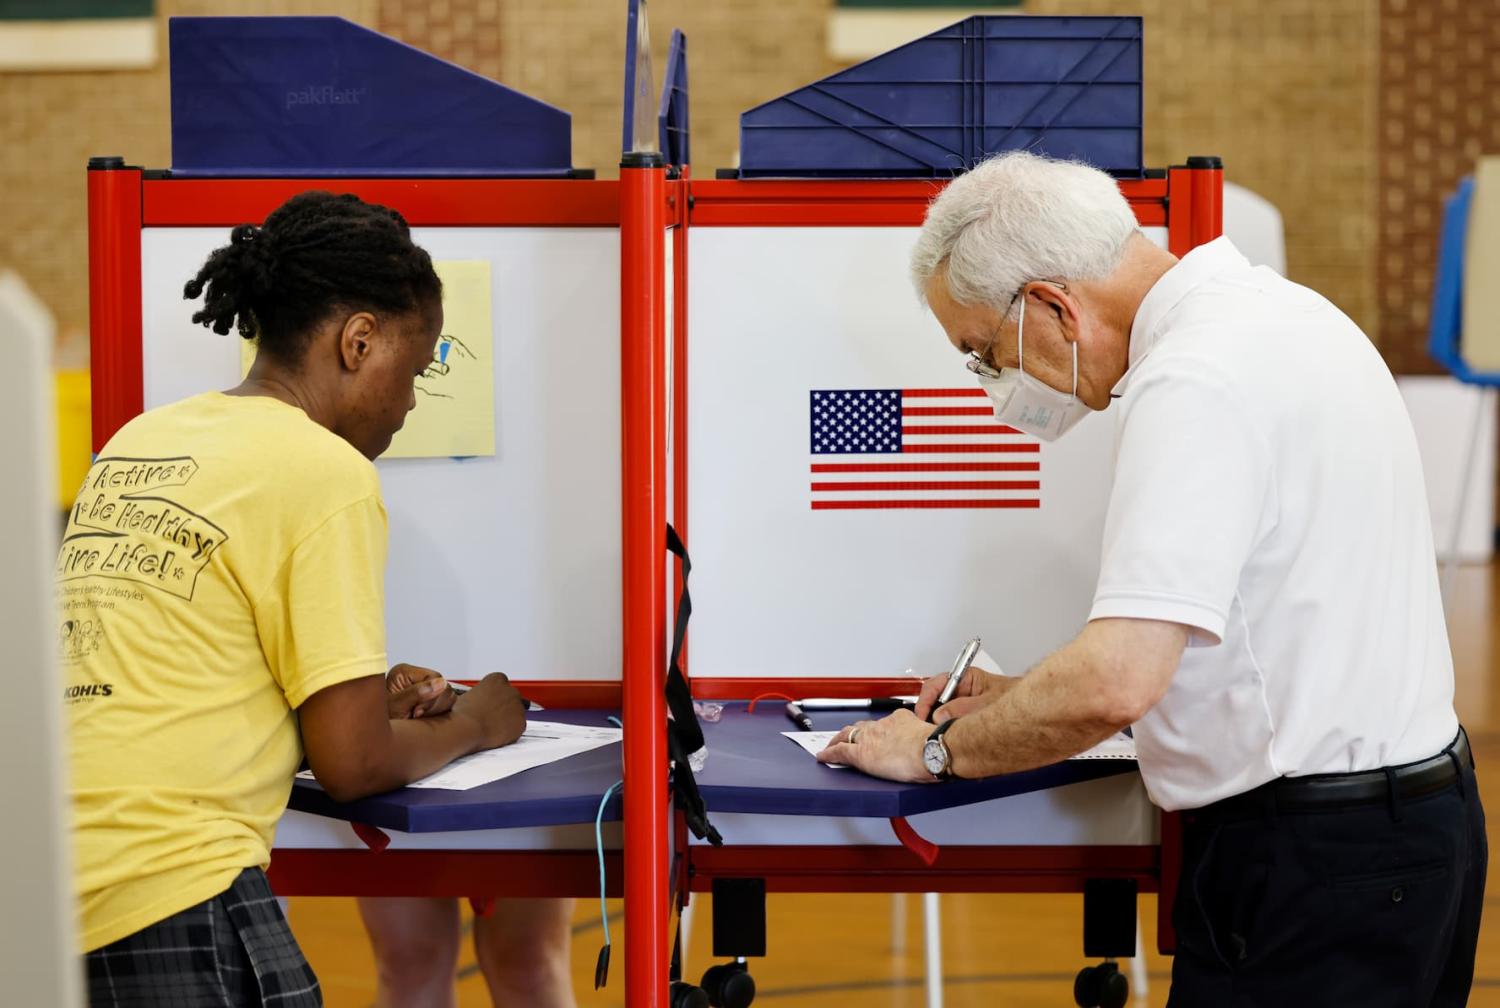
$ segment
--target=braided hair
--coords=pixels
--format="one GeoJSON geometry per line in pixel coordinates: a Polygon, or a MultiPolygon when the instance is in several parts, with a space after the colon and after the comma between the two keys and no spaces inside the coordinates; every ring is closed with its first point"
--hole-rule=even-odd
{"type": "Polygon", "coordinates": [[[233,327],[246,339],[259,339],[259,349],[288,364],[298,363],[314,328],[337,309],[408,313],[438,303],[442,286],[427,252],[412,242],[408,225],[400,213],[349,194],[309,191],[294,196],[270,214],[262,226],[242,224],[232,230],[229,244],[215,250],[184,288],[185,300],[204,296],[204,305],[191,319],[223,336],[233,327]]]}

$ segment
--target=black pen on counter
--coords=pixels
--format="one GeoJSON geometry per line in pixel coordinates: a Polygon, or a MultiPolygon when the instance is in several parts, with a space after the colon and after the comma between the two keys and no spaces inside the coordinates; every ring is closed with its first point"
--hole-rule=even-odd
{"type": "Polygon", "coordinates": [[[785,710],[788,717],[803,731],[814,731],[813,723],[798,702],[792,701],[785,704],[785,710]]]}

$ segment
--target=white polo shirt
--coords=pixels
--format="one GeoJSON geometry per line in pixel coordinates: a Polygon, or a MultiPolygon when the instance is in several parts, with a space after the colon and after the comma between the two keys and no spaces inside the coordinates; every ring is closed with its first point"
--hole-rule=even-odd
{"type": "Polygon", "coordinates": [[[1116,470],[1105,528],[1101,575],[1090,618],[1128,617],[1177,622],[1193,627],[1192,640],[1165,696],[1134,729],[1141,771],[1152,799],[1165,810],[1198,807],[1248,790],[1276,777],[1365,770],[1423,759],[1443,750],[1455,734],[1452,660],[1441,605],[1423,476],[1413,430],[1392,375],[1362,331],[1327,300],[1263,267],[1255,268],[1223,237],[1188,254],[1152,287],[1137,312],[1130,337],[1129,368],[1121,382],[1116,470]]]}

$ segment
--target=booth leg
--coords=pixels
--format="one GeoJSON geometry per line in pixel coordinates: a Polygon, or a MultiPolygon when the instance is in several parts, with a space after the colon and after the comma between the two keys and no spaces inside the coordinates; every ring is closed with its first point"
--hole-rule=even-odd
{"type": "Polygon", "coordinates": [[[715,956],[731,956],[733,961],[712,966],[704,973],[701,983],[712,1008],[749,1008],[755,997],[756,987],[748,968],[747,957],[766,955],[766,881],[762,878],[722,878],[713,880],[712,918],[713,922],[712,949],[715,956]]]}
{"type": "Polygon", "coordinates": [[[1136,880],[1128,879],[1087,879],[1084,884],[1084,953],[1086,957],[1100,956],[1105,960],[1097,966],[1085,966],[1077,975],[1074,986],[1074,1001],[1082,1008],[1124,1008],[1129,996],[1129,983],[1118,967],[1116,959],[1137,955],[1139,948],[1136,880]]]}
{"type": "Polygon", "coordinates": [[[940,893],[930,892],[923,895],[925,972],[926,1008],[943,1008],[943,973],[940,893]]]}

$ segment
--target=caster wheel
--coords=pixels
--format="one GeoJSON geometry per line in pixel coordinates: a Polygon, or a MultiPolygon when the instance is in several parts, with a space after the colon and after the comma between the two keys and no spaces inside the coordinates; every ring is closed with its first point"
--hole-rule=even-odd
{"type": "Polygon", "coordinates": [[[1073,991],[1074,1003],[1081,1008],[1097,1008],[1100,1004],[1103,991],[1103,981],[1096,967],[1083,967],[1075,977],[1073,991]]]}
{"type": "Polygon", "coordinates": [[[1119,972],[1112,972],[1104,979],[1103,988],[1100,999],[1097,1003],[1102,1008],[1124,1008],[1129,998],[1129,987],[1127,978],[1119,972]]]}
{"type": "Polygon", "coordinates": [[[686,983],[678,981],[671,984],[669,994],[669,1003],[672,1008],[710,1008],[708,996],[702,988],[686,983]]]}
{"type": "Polygon", "coordinates": [[[712,966],[704,973],[701,983],[713,1008],[749,1008],[754,999],[756,991],[755,982],[743,964],[737,962],[712,966]]]}
{"type": "Polygon", "coordinates": [[[1074,1002],[1081,1008],[1124,1008],[1129,998],[1128,980],[1112,961],[1097,966],[1085,967],[1078,972],[1074,984],[1074,1002]]]}
{"type": "Polygon", "coordinates": [[[721,1008],[749,1008],[755,998],[756,986],[752,976],[747,972],[738,972],[729,976],[722,985],[720,997],[716,1004],[721,1008]]]}

